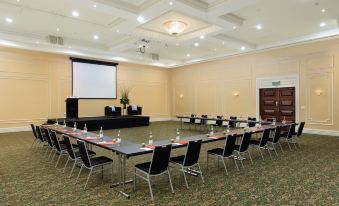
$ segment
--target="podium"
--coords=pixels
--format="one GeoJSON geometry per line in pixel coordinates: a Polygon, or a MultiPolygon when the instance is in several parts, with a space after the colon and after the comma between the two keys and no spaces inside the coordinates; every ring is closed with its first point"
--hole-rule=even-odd
{"type": "Polygon", "coordinates": [[[66,118],[78,118],[78,98],[67,98],[66,101],[66,118]]]}

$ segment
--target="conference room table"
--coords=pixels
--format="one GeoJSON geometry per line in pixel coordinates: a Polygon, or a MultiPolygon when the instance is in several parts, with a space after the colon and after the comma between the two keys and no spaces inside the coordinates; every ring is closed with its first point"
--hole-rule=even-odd
{"type": "Polygon", "coordinates": [[[263,120],[257,121],[250,120],[239,118],[241,119],[233,119],[225,118],[205,117],[199,117],[197,116],[193,117],[189,115],[177,115],[176,118],[179,119],[180,119],[180,129],[183,129],[183,120],[185,119],[189,119],[200,120],[210,121],[235,122],[236,124],[245,123],[263,124],[264,125],[273,123],[268,121],[263,120]]]}
{"type": "Polygon", "coordinates": [[[261,127],[241,128],[233,128],[228,131],[230,132],[218,132],[212,135],[205,134],[201,134],[187,137],[181,137],[179,142],[173,141],[174,137],[169,139],[165,140],[154,141],[153,146],[147,145],[143,146],[139,144],[127,141],[122,138],[122,140],[120,143],[114,142],[112,137],[104,136],[102,140],[100,139],[98,134],[91,132],[87,132],[85,135],[82,130],[74,130],[70,127],[64,127],[61,125],[41,125],[59,134],[63,134],[75,139],[79,139],[84,141],[89,144],[97,146],[101,148],[106,149],[118,155],[118,183],[113,181],[110,187],[113,188],[127,198],[131,197],[126,191],[125,185],[134,181],[132,180],[126,180],[126,160],[131,157],[152,153],[154,146],[159,146],[168,144],[172,144],[172,149],[182,148],[187,146],[189,140],[197,140],[201,139],[203,143],[208,143],[218,141],[225,140],[227,136],[235,134],[240,138],[245,132],[249,132],[253,134],[262,132],[266,129],[270,129],[274,130],[278,126],[284,126],[288,127],[290,124],[277,123],[276,125],[262,125],[261,127]]]}

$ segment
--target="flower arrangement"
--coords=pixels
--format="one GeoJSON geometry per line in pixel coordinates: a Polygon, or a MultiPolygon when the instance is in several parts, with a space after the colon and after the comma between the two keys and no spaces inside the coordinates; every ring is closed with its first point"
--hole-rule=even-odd
{"type": "Polygon", "coordinates": [[[129,104],[129,96],[130,88],[122,87],[121,90],[121,97],[120,102],[123,106],[123,109],[126,109],[126,105],[129,104]]]}

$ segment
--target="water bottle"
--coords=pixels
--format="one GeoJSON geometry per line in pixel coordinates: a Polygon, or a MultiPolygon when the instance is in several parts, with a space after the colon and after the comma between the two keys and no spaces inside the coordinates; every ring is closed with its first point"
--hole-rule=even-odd
{"type": "Polygon", "coordinates": [[[73,131],[76,131],[77,130],[77,126],[75,121],[74,124],[73,131]]]}
{"type": "Polygon", "coordinates": [[[55,126],[58,126],[58,119],[56,119],[55,122],[55,126]]]}
{"type": "Polygon", "coordinates": [[[85,123],[83,133],[86,134],[87,134],[87,125],[85,123]]]}
{"type": "Polygon", "coordinates": [[[66,123],[64,119],[63,124],[63,128],[66,128],[66,123]]]}
{"type": "Polygon", "coordinates": [[[286,120],[284,116],[283,119],[282,123],[285,124],[286,124],[286,120]]]}
{"type": "Polygon", "coordinates": [[[103,131],[101,126],[99,134],[100,141],[101,140],[102,142],[103,138],[103,131]]]}
{"type": "Polygon", "coordinates": [[[214,135],[214,128],[212,124],[211,127],[210,134],[211,136],[214,135]]]}
{"type": "Polygon", "coordinates": [[[152,132],[150,132],[149,139],[149,145],[153,145],[153,137],[152,132]]]}
{"type": "Polygon", "coordinates": [[[272,125],[276,125],[276,119],[273,119],[272,125]]]}
{"type": "Polygon", "coordinates": [[[117,139],[117,143],[121,143],[120,130],[118,130],[117,139]]]}
{"type": "Polygon", "coordinates": [[[230,128],[228,124],[227,127],[226,132],[229,133],[230,132],[230,128]]]}
{"type": "Polygon", "coordinates": [[[176,139],[175,137],[176,141],[178,141],[180,140],[180,136],[179,129],[177,129],[176,134],[176,139]]]}

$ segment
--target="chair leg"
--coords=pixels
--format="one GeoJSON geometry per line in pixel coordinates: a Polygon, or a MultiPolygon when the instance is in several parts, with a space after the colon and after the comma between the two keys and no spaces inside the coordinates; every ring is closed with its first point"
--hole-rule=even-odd
{"type": "Polygon", "coordinates": [[[91,168],[91,169],[88,176],[85,184],[84,189],[86,189],[89,179],[92,173],[93,168],[91,168]]]}
{"type": "Polygon", "coordinates": [[[150,177],[151,176],[147,175],[147,180],[149,187],[151,199],[153,202],[154,199],[151,185],[150,177]]]}
{"type": "Polygon", "coordinates": [[[69,156],[68,158],[63,169],[63,173],[65,173],[66,168],[70,159],[69,156]]]}
{"type": "Polygon", "coordinates": [[[56,163],[55,168],[56,168],[59,162],[62,155],[60,153],[56,163]]]}
{"type": "Polygon", "coordinates": [[[188,185],[185,172],[184,168],[182,167],[181,169],[183,173],[185,184],[187,188],[189,188],[188,185]]]}
{"type": "Polygon", "coordinates": [[[134,169],[134,173],[133,184],[133,191],[137,190],[136,189],[136,169],[134,169]]]}
{"type": "Polygon", "coordinates": [[[169,168],[167,169],[169,181],[171,189],[171,192],[174,193],[174,191],[173,187],[170,173],[169,168]]]}
{"type": "Polygon", "coordinates": [[[253,166],[253,162],[250,151],[248,149],[247,152],[250,158],[251,163],[253,166]]]}
{"type": "Polygon", "coordinates": [[[282,152],[283,154],[284,152],[284,151],[280,142],[278,142],[279,145],[282,152]]]}
{"type": "Polygon", "coordinates": [[[273,159],[270,151],[270,148],[268,146],[266,147],[271,159],[273,159]]]}
{"type": "Polygon", "coordinates": [[[259,146],[257,148],[259,151],[262,158],[263,161],[264,159],[264,157],[262,152],[259,146]]]}
{"type": "Polygon", "coordinates": [[[275,144],[272,142],[271,141],[272,147],[273,149],[277,157],[278,157],[278,154],[276,150],[275,144]]]}
{"type": "Polygon", "coordinates": [[[223,163],[226,175],[228,175],[227,167],[226,166],[225,160],[226,159],[222,158],[222,163],[223,163]]]}
{"type": "Polygon", "coordinates": [[[75,168],[76,164],[78,160],[76,158],[73,165],[73,166],[70,173],[69,177],[70,179],[72,175],[75,168]]]}
{"type": "Polygon", "coordinates": [[[240,152],[238,151],[237,150],[238,154],[238,159],[240,160],[242,167],[243,168],[244,168],[243,161],[241,158],[243,157],[240,156],[240,152]]]}
{"type": "Polygon", "coordinates": [[[202,171],[200,167],[199,163],[197,163],[197,166],[199,170],[201,178],[203,183],[205,183],[202,171]]]}
{"type": "Polygon", "coordinates": [[[240,171],[237,163],[237,161],[233,156],[233,158],[237,171],[240,171]]]}
{"type": "Polygon", "coordinates": [[[76,179],[76,180],[74,184],[76,184],[79,178],[83,167],[81,166],[80,170],[76,179]]]}
{"type": "Polygon", "coordinates": [[[50,161],[52,153],[53,153],[53,149],[52,148],[48,157],[47,161],[50,161]]]}
{"type": "Polygon", "coordinates": [[[290,145],[289,140],[287,140],[288,148],[289,146],[290,151],[292,151],[292,149],[290,145]]]}

